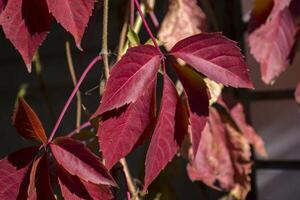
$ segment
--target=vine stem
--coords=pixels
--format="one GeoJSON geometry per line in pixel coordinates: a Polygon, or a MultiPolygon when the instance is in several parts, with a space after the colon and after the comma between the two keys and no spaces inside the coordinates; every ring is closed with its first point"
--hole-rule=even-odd
{"type": "Polygon", "coordinates": [[[60,124],[71,102],[74,97],[79,89],[80,86],[87,74],[90,70],[98,61],[102,59],[101,56],[96,56],[92,61],[86,68],[82,74],[76,85],[73,90],[66,103],[57,121],[56,122],[48,140],[48,143],[52,141],[54,136],[57,131],[60,124]]]}
{"type": "Polygon", "coordinates": [[[90,126],[91,126],[91,125],[90,121],[88,121],[82,124],[74,130],[68,134],[67,133],[67,137],[71,137],[76,134],[80,132],[81,130],[90,126]]]}
{"type": "Polygon", "coordinates": [[[109,4],[109,0],[103,0],[103,16],[102,33],[102,50],[101,52],[103,56],[104,67],[104,71],[105,79],[107,80],[109,76],[109,70],[108,53],[108,47],[107,43],[108,31],[108,16],[109,4]]]}
{"type": "Polygon", "coordinates": [[[139,0],[134,0],[136,6],[140,16],[145,27],[147,32],[148,32],[148,33],[156,48],[158,50],[162,57],[164,57],[164,55],[160,49],[152,32],[151,29],[150,29],[148,24],[143,13],[140,5],[138,1],[139,0]]]}
{"type": "Polygon", "coordinates": [[[134,10],[135,12],[134,5],[134,0],[130,0],[130,27],[133,28],[134,24],[134,10]]]}
{"type": "MultiPolygon", "coordinates": [[[[71,52],[70,43],[67,41],[65,44],[66,50],[66,54],[67,58],[68,66],[72,80],[74,87],[76,86],[77,80],[73,63],[72,55],[71,52]]],[[[81,123],[81,103],[82,105],[81,93],[79,89],[76,94],[77,100],[77,104],[76,121],[76,127],[79,128],[81,123]]]]}

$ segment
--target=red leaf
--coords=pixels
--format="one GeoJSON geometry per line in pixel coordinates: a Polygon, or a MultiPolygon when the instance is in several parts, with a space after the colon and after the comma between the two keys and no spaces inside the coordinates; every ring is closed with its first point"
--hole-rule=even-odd
{"type": "Polygon", "coordinates": [[[103,116],[102,120],[99,125],[98,133],[99,143],[100,150],[101,150],[105,159],[105,166],[109,169],[120,159],[124,157],[133,150],[138,141],[146,130],[148,126],[153,118],[153,112],[151,112],[151,103],[156,83],[155,79],[147,89],[144,89],[144,94],[137,99],[136,102],[132,103],[128,106],[123,107],[119,110],[110,112],[108,117],[103,116]]]}
{"type": "Polygon", "coordinates": [[[109,185],[116,186],[115,182],[106,169],[95,155],[81,143],[73,139],[64,137],[59,137],[54,140],[50,145],[53,155],[59,164],[66,170],[71,174],[77,176],[82,179],[91,183],[109,185]]]}
{"type": "Polygon", "coordinates": [[[119,62],[112,68],[110,77],[107,83],[101,102],[100,106],[97,111],[95,115],[100,115],[107,111],[119,108],[124,105],[130,103],[135,102],[144,91],[156,78],[156,74],[158,70],[160,62],[160,55],[158,51],[153,46],[149,45],[141,45],[136,47],[128,49],[127,53],[123,56],[119,62]]]}
{"type": "Polygon", "coordinates": [[[265,147],[264,148],[264,143],[261,137],[256,132],[253,127],[248,124],[247,124],[244,112],[243,106],[239,103],[238,102],[230,111],[230,113],[235,122],[240,129],[242,133],[246,138],[250,144],[252,144],[256,152],[260,154],[261,156],[266,157],[267,157],[267,153],[265,147]]]}
{"type": "Polygon", "coordinates": [[[223,36],[219,33],[202,33],[187,38],[180,41],[171,49],[171,55],[172,55],[183,60],[195,68],[198,72],[202,73],[212,80],[223,84],[227,86],[237,87],[254,88],[249,78],[248,73],[247,67],[244,61],[243,56],[240,51],[240,49],[236,46],[236,42],[230,40],[223,36]]]}
{"type": "Polygon", "coordinates": [[[300,104],[300,81],[297,85],[295,92],[295,96],[296,102],[300,104]]]}
{"type": "Polygon", "coordinates": [[[58,22],[68,31],[72,34],[74,38],[77,45],[77,47],[81,49],[80,45],[81,41],[82,38],[86,28],[93,9],[94,8],[95,0],[47,0],[47,3],[50,11],[58,22]]]}
{"type": "Polygon", "coordinates": [[[54,200],[56,199],[53,192],[50,181],[47,156],[48,155],[44,154],[36,159],[33,163],[31,170],[30,176],[30,180],[28,188],[28,199],[32,200],[37,199],[41,199],[54,200]]]}
{"type": "Polygon", "coordinates": [[[231,123],[221,116],[216,109],[212,107],[210,110],[209,121],[204,129],[198,150],[192,164],[188,166],[188,171],[189,175],[192,180],[200,180],[211,187],[222,190],[231,191],[231,195],[234,195],[238,199],[244,199],[247,193],[250,189],[250,180],[249,175],[251,172],[250,147],[246,138],[235,128],[233,128],[231,123]]]}
{"type": "Polygon", "coordinates": [[[220,117],[215,109],[211,109],[209,121],[205,127],[203,131],[201,140],[197,151],[192,163],[188,168],[189,176],[193,181],[197,180],[201,180],[206,184],[216,189],[223,189],[230,190],[234,185],[234,172],[232,164],[230,158],[230,154],[226,144],[226,131],[220,117]],[[215,183],[218,182],[218,185],[215,183]]]}
{"type": "Polygon", "coordinates": [[[59,183],[62,193],[63,196],[65,200],[78,200],[82,199],[89,200],[93,199],[97,200],[99,199],[104,200],[108,200],[113,198],[112,194],[110,190],[107,186],[104,186],[96,185],[92,183],[86,182],[82,180],[77,177],[70,174],[61,167],[57,165],[57,170],[59,183]]]}
{"type": "Polygon", "coordinates": [[[20,135],[27,139],[33,139],[38,140],[44,143],[45,144],[47,143],[47,139],[43,126],[35,112],[32,109],[26,102],[23,98],[19,98],[18,101],[13,117],[13,124],[17,131],[20,135]]]}
{"type": "Polygon", "coordinates": [[[295,42],[295,38],[298,28],[295,23],[288,6],[289,6],[290,0],[288,1],[274,1],[274,6],[272,11],[270,15],[265,24],[264,24],[250,34],[248,39],[251,51],[251,53],[260,64],[261,68],[262,80],[268,84],[272,84],[276,77],[277,77],[284,71],[285,71],[289,63],[290,54],[295,42]]]}
{"type": "Polygon", "coordinates": [[[173,65],[180,80],[183,86],[188,103],[189,117],[189,121],[191,126],[191,130],[192,136],[191,136],[194,155],[196,153],[198,148],[201,136],[201,133],[207,121],[208,113],[209,113],[208,109],[209,105],[209,92],[205,82],[198,73],[191,68],[187,66],[173,65]]]}
{"type": "Polygon", "coordinates": [[[6,6],[0,17],[0,23],[7,38],[11,41],[14,46],[20,53],[26,65],[29,72],[31,71],[31,65],[32,59],[36,51],[46,37],[49,31],[52,18],[48,11],[48,8],[45,0],[9,0],[6,6]]]}
{"type": "MultiPolygon", "coordinates": [[[[7,0],[0,0],[0,16],[5,7],[7,2],[7,0]]],[[[0,25],[1,25],[1,24],[0,23],[0,25]]]]}
{"type": "MultiPolygon", "coordinates": [[[[156,125],[151,141],[146,157],[145,165],[146,167],[145,171],[144,190],[146,190],[152,181],[157,177],[161,170],[165,168],[166,166],[172,159],[176,153],[179,147],[178,141],[176,141],[177,137],[175,135],[175,122],[176,110],[178,102],[178,95],[175,87],[173,83],[170,79],[166,73],[163,79],[163,91],[161,108],[159,118],[156,125]]],[[[176,123],[184,123],[179,121],[176,123]]]]}
{"type": "Polygon", "coordinates": [[[38,150],[38,147],[27,147],[29,148],[25,148],[13,153],[0,161],[0,199],[3,200],[8,200],[20,198],[22,192],[20,188],[25,177],[30,164],[36,154],[38,150]]]}
{"type": "Polygon", "coordinates": [[[206,22],[206,18],[205,14],[202,10],[197,4],[197,0],[174,0],[170,2],[168,11],[163,21],[161,27],[158,34],[158,38],[165,43],[167,50],[169,50],[174,46],[176,42],[192,35],[200,33],[205,30],[206,22]]]}

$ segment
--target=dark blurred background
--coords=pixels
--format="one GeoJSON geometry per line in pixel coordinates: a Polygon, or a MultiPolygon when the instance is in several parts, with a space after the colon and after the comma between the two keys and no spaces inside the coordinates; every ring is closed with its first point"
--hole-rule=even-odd
{"type": "MultiPolygon", "coordinates": [[[[82,46],[84,51],[80,51],[75,47],[73,39],[60,25],[53,23],[50,34],[39,50],[42,67],[42,74],[37,74],[34,67],[31,74],[27,73],[26,68],[19,54],[5,37],[2,30],[0,30],[0,134],[0,156],[3,157],[29,143],[20,138],[11,124],[11,119],[17,94],[23,84],[27,85],[26,99],[38,114],[49,134],[64,104],[72,90],[73,86],[67,64],[65,49],[65,41],[71,42],[73,58],[77,77],[81,74],[91,59],[99,53],[101,48],[101,15],[102,6],[100,1],[96,6],[83,40],[82,46]]],[[[241,91],[241,96],[248,106],[248,116],[257,130],[264,139],[270,160],[277,160],[300,161],[300,119],[299,108],[292,98],[292,94],[297,82],[300,78],[300,54],[296,53],[294,62],[272,87],[264,85],[260,79],[259,67],[250,54],[245,41],[246,35],[244,31],[246,27],[242,20],[251,10],[252,1],[246,0],[219,1],[199,0],[199,4],[208,15],[208,23],[211,24],[210,9],[215,13],[216,26],[210,25],[209,29],[215,31],[221,31],[229,37],[237,41],[244,50],[254,84],[257,92],[264,94],[278,93],[277,98],[251,98],[257,94],[241,91]],[[210,2],[211,7],[204,6],[206,1],[210,2]]],[[[279,200],[286,199],[295,200],[300,199],[300,191],[298,187],[300,183],[300,168],[288,168],[286,169],[257,169],[255,175],[256,196],[260,200],[279,200]]],[[[193,184],[188,180],[182,160],[177,157],[154,183],[151,190],[160,191],[177,199],[216,199],[218,193],[207,188],[200,183],[193,184]],[[171,186],[161,187],[161,180],[171,180],[171,186]]],[[[109,47],[111,51],[110,59],[112,64],[116,58],[118,40],[122,25],[126,1],[110,0],[109,47]]],[[[102,75],[102,64],[98,63],[88,75],[81,88],[83,103],[91,112],[95,111],[99,103],[99,89],[90,90],[97,86],[102,75]]],[[[63,120],[59,130],[59,134],[66,134],[75,128],[76,101],[74,101],[63,120]]],[[[129,156],[129,165],[134,177],[139,177],[143,169],[143,163],[136,160],[142,160],[145,148],[141,148],[129,156]]],[[[158,0],[155,9],[159,21],[161,21],[167,9],[168,1],[158,0]]],[[[149,38],[143,29],[140,36],[145,41],[149,38]]],[[[151,194],[148,198],[152,200],[151,194]]]]}

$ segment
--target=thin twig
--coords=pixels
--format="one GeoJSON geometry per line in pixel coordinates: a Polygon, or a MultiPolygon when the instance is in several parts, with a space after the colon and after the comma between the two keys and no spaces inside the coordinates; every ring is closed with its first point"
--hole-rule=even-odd
{"type": "Polygon", "coordinates": [[[95,64],[97,62],[102,59],[101,58],[100,56],[96,56],[92,61],[86,68],[82,74],[79,80],[74,88],[65,105],[53,129],[48,140],[48,143],[51,142],[55,134],[56,133],[59,126],[72,100],[76,94],[79,89],[80,86],[87,74],[90,70],[95,64]]]}
{"type": "Polygon", "coordinates": [[[109,76],[109,69],[108,52],[107,38],[108,36],[108,16],[109,4],[109,0],[103,0],[103,16],[102,33],[102,50],[101,52],[103,56],[104,67],[104,71],[105,79],[107,80],[109,76]]]}
{"type": "Polygon", "coordinates": [[[118,52],[117,59],[118,60],[120,59],[123,53],[125,44],[127,32],[128,26],[128,22],[125,18],[120,35],[119,42],[118,52]]]}
{"type": "Polygon", "coordinates": [[[152,32],[150,28],[149,27],[149,26],[141,9],[141,7],[138,1],[139,0],[134,0],[140,16],[141,16],[142,21],[148,33],[156,48],[158,50],[162,57],[164,57],[164,55],[161,51],[152,32]]]}
{"type": "Polygon", "coordinates": [[[135,16],[133,15],[135,15],[134,10],[135,12],[134,4],[134,0],[130,0],[130,27],[133,28],[134,24],[134,20],[135,16]]]}
{"type": "Polygon", "coordinates": [[[81,130],[90,126],[91,126],[91,125],[90,121],[88,121],[80,125],[78,126],[80,127],[78,127],[74,130],[68,134],[67,133],[67,137],[71,137],[76,134],[80,132],[81,130]]]}
{"type": "Polygon", "coordinates": [[[121,161],[120,162],[123,167],[123,169],[125,176],[127,182],[128,188],[130,192],[134,198],[132,198],[136,200],[140,199],[138,197],[136,188],[134,182],[133,182],[131,174],[127,164],[127,162],[125,158],[123,158],[119,160],[121,161]]]}
{"type": "MultiPolygon", "coordinates": [[[[77,83],[77,80],[74,68],[71,52],[70,45],[71,44],[67,41],[65,44],[66,48],[66,54],[67,58],[68,66],[74,87],[77,83]]],[[[76,94],[77,98],[77,103],[76,120],[76,127],[79,128],[81,123],[81,103],[82,105],[81,93],[79,89],[76,94]]]]}

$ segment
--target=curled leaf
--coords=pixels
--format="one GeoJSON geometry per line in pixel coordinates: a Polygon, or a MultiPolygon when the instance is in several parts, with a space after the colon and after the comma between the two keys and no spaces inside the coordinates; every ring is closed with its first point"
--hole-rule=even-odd
{"type": "Polygon", "coordinates": [[[165,43],[166,48],[169,50],[174,46],[176,42],[185,38],[202,32],[205,28],[205,23],[206,17],[204,13],[201,8],[197,4],[197,0],[170,0],[168,11],[163,21],[160,29],[158,34],[158,38],[165,43]]]}
{"type": "Polygon", "coordinates": [[[295,37],[299,27],[298,28],[296,24],[289,8],[291,0],[285,1],[280,1],[276,0],[273,7],[272,11],[269,16],[266,22],[257,29],[250,34],[248,39],[250,47],[250,51],[256,60],[260,63],[262,79],[266,84],[272,84],[277,77],[284,71],[285,71],[289,63],[290,59],[290,55],[295,42],[295,37]]]}
{"type": "Polygon", "coordinates": [[[47,143],[47,139],[44,128],[43,127],[41,122],[36,114],[23,98],[22,97],[18,99],[18,102],[15,111],[13,115],[13,124],[17,131],[20,135],[27,139],[36,140],[40,141],[45,144],[47,143]]]}

